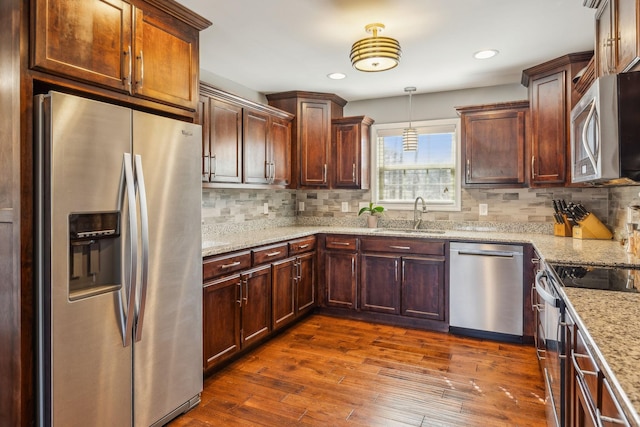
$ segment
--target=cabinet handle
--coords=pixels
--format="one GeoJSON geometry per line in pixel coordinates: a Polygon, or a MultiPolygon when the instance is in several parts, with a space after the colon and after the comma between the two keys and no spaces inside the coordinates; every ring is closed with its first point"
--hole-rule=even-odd
{"type": "Polygon", "coordinates": [[[296,262],[297,268],[297,277],[298,281],[301,280],[301,262],[298,258],[297,264],[296,262]]]}
{"type": "Polygon", "coordinates": [[[267,257],[271,257],[279,255],[282,252],[280,251],[274,251],[276,252],[267,253],[266,255],[267,257]]]}
{"type": "Polygon", "coordinates": [[[243,301],[245,302],[245,306],[248,302],[249,289],[248,286],[248,279],[244,279],[245,289],[245,296],[244,294],[243,301]]]}
{"type": "Polygon", "coordinates": [[[210,156],[206,155],[204,156],[203,157],[203,176],[206,177],[207,181],[209,179],[210,171],[210,156]]]}
{"type": "Polygon", "coordinates": [[[236,304],[237,302],[239,306],[242,306],[242,281],[240,281],[237,283],[238,289],[238,300],[236,300],[236,304]]]}
{"type": "Polygon", "coordinates": [[[352,278],[355,274],[355,258],[352,257],[351,262],[351,266],[352,268],[351,267],[352,278]]]}
{"type": "Polygon", "coordinates": [[[270,164],[271,168],[270,179],[270,183],[273,184],[275,180],[275,162],[271,162],[270,164]]]}
{"type": "Polygon", "coordinates": [[[140,62],[140,78],[138,82],[137,83],[137,89],[141,89],[143,88],[144,80],[144,65],[143,52],[141,49],[139,55],[137,58],[140,62]]]}
{"type": "Polygon", "coordinates": [[[470,180],[470,159],[467,159],[466,163],[467,163],[466,173],[467,181],[468,183],[470,180]]]}
{"type": "Polygon", "coordinates": [[[353,163],[352,168],[352,182],[355,183],[356,183],[356,165],[357,164],[353,163]]]}
{"type": "Polygon", "coordinates": [[[389,247],[393,249],[410,250],[411,248],[412,247],[404,246],[390,245],[389,247]]]}
{"type": "Polygon", "coordinates": [[[298,249],[304,249],[308,247],[310,245],[308,244],[302,244],[304,245],[300,245],[299,244],[298,249]]]}
{"type": "Polygon", "coordinates": [[[532,179],[535,179],[536,175],[535,170],[535,156],[532,156],[531,161],[531,169],[532,179]]]}
{"type": "Polygon", "coordinates": [[[350,246],[350,243],[346,242],[333,242],[332,244],[336,245],[345,246],[350,246]]]}
{"type": "Polygon", "coordinates": [[[327,165],[325,162],[323,170],[323,183],[327,183],[327,165]]]}
{"type": "Polygon", "coordinates": [[[225,264],[220,267],[222,269],[224,269],[240,265],[240,261],[236,261],[229,264],[225,264]]]}
{"type": "Polygon", "coordinates": [[[131,47],[129,44],[127,52],[124,54],[129,56],[128,57],[128,74],[126,84],[128,87],[128,91],[131,96],[132,94],[132,60],[133,62],[132,55],[131,47]]]}
{"type": "MultiPolygon", "coordinates": [[[[395,274],[395,278],[396,284],[398,281],[398,259],[394,260],[395,274]]],[[[403,262],[403,266],[404,268],[404,264],[403,262]]]]}
{"type": "Polygon", "coordinates": [[[210,169],[211,173],[211,176],[215,178],[217,170],[217,158],[215,154],[214,153],[211,157],[210,161],[211,161],[210,169]]]}

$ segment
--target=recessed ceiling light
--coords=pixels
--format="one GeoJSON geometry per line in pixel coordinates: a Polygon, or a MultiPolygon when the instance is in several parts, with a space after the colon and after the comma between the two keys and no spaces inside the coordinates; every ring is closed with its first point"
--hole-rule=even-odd
{"type": "Polygon", "coordinates": [[[494,49],[489,49],[491,50],[482,50],[474,53],[474,58],[479,59],[487,59],[491,58],[495,56],[499,53],[499,51],[494,49]]]}
{"type": "Polygon", "coordinates": [[[335,80],[340,80],[346,78],[346,76],[344,73],[334,72],[336,73],[331,73],[326,76],[329,78],[335,80]]]}

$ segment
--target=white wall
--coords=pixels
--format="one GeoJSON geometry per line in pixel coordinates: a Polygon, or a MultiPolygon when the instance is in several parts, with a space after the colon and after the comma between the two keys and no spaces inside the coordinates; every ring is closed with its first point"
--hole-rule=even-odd
{"type": "MultiPolygon", "coordinates": [[[[524,100],[528,98],[527,88],[519,84],[505,85],[425,94],[412,94],[412,120],[416,121],[421,120],[451,118],[458,117],[454,107],[461,106],[487,104],[510,101],[524,100]]],[[[345,116],[366,115],[374,119],[377,124],[386,123],[407,122],[409,117],[409,101],[407,93],[396,97],[375,99],[349,102],[344,109],[345,116]]]]}

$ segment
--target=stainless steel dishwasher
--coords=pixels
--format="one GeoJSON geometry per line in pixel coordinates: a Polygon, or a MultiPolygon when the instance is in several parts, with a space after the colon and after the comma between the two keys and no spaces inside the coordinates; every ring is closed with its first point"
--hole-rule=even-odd
{"type": "Polygon", "coordinates": [[[471,336],[518,342],[522,341],[523,331],[523,246],[498,244],[461,243],[451,242],[450,250],[450,332],[471,336]]]}

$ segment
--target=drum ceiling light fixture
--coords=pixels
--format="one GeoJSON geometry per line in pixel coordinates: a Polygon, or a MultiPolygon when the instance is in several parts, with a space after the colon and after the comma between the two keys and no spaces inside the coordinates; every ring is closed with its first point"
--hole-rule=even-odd
{"type": "Polygon", "coordinates": [[[386,28],[382,23],[373,23],[365,26],[365,30],[373,36],[358,41],[353,44],[351,50],[350,57],[353,67],[360,71],[369,72],[376,72],[388,70],[398,66],[401,54],[401,50],[399,42],[393,38],[377,36],[386,28]]]}

